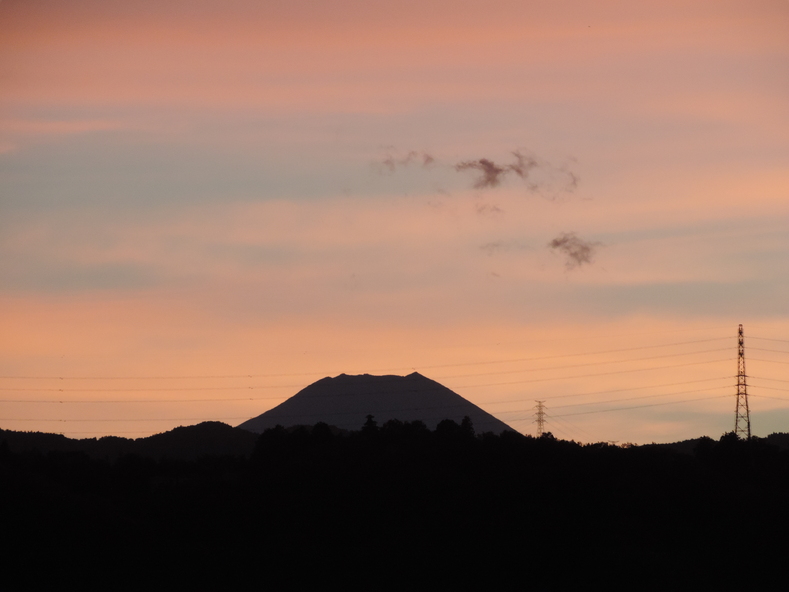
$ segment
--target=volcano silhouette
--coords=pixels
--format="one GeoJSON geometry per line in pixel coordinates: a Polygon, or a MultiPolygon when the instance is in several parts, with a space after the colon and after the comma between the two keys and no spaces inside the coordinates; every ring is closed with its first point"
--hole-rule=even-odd
{"type": "Polygon", "coordinates": [[[460,423],[465,415],[470,418],[477,433],[492,432],[496,434],[513,429],[490,414],[439,383],[414,372],[406,376],[387,375],[383,376],[342,374],[336,377],[327,377],[315,382],[274,408],[239,425],[242,429],[259,433],[276,426],[312,425],[322,422],[348,430],[359,430],[365,422],[368,415],[373,415],[379,425],[391,419],[406,421],[422,421],[432,430],[443,419],[450,419],[460,423]]]}

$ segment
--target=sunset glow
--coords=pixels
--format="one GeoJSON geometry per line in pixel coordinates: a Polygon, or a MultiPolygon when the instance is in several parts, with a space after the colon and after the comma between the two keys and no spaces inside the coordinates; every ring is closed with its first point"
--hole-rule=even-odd
{"type": "Polygon", "coordinates": [[[60,432],[72,437],[143,436],[212,419],[238,426],[326,375],[423,373],[525,433],[534,434],[534,400],[544,400],[554,435],[579,441],[664,442],[721,434],[734,428],[737,325],[744,324],[753,429],[758,436],[789,429],[789,3],[782,0],[662,2],[411,2],[121,2],[4,0],[0,6],[0,425],[9,430],[60,432]]]}

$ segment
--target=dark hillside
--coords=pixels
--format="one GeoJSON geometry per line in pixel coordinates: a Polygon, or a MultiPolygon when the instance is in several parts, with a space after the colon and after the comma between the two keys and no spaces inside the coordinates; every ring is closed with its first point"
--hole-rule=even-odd
{"type": "Polygon", "coordinates": [[[258,436],[248,431],[235,428],[220,422],[204,422],[195,426],[179,427],[167,432],[137,439],[129,439],[112,436],[84,439],[71,439],[61,435],[35,432],[18,432],[0,429],[0,442],[5,441],[12,452],[38,451],[42,453],[55,452],[82,452],[93,458],[114,460],[124,455],[135,454],[156,459],[163,458],[186,460],[194,460],[202,456],[218,456],[225,455],[246,457],[251,454],[258,436]]]}
{"type": "Polygon", "coordinates": [[[623,448],[526,437],[513,432],[475,435],[472,422],[441,421],[433,432],[420,422],[389,421],[380,426],[370,420],[361,431],[336,436],[325,423],[307,429],[265,431],[257,440],[252,457],[204,456],[195,461],[125,455],[112,463],[77,452],[14,452],[5,444],[0,447],[0,504],[6,539],[14,543],[5,553],[7,572],[23,572],[30,587],[74,583],[136,589],[157,581],[157,586],[260,586],[276,589],[301,589],[340,580],[347,587],[481,588],[512,587],[528,590],[649,590],[768,589],[782,578],[789,522],[789,454],[759,438],[747,443],[727,435],[719,441],[703,440],[691,455],[653,446],[623,448]]]}

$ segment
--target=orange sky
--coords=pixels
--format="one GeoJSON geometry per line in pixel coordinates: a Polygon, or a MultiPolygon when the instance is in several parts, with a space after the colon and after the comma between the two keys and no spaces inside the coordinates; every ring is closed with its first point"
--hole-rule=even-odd
{"type": "Polygon", "coordinates": [[[326,374],[423,372],[529,434],[534,400],[544,398],[557,435],[579,440],[666,441],[721,433],[733,428],[736,328],[744,323],[752,352],[754,433],[789,431],[789,341],[789,325],[788,2],[467,2],[266,2],[4,2],[0,7],[0,427],[88,436],[149,434],[205,419],[241,423],[326,374]],[[590,248],[590,260],[577,261],[549,243],[569,232],[590,248]],[[505,168],[493,185],[480,187],[481,168],[455,168],[481,158],[505,168]],[[522,178],[514,170],[516,152],[534,164],[522,178]],[[661,402],[677,404],[604,411],[661,402]]]}

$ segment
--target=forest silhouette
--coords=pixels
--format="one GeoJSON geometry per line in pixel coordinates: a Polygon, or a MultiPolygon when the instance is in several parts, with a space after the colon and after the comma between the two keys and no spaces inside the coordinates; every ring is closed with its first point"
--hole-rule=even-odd
{"type": "Polygon", "coordinates": [[[476,434],[472,422],[441,421],[432,432],[422,423],[391,420],[379,426],[370,415],[359,431],[342,432],[323,423],[286,429],[280,426],[256,435],[213,422],[135,441],[116,438],[76,441],[52,435],[0,431],[0,486],[8,577],[23,577],[27,588],[56,584],[114,588],[254,585],[266,589],[297,589],[339,581],[343,587],[475,588],[512,587],[529,590],[626,589],[631,590],[773,588],[781,580],[787,548],[789,465],[786,433],[744,441],[731,434],[670,445],[616,446],[604,443],[583,445],[546,436],[535,438],[512,432],[476,434]]]}

